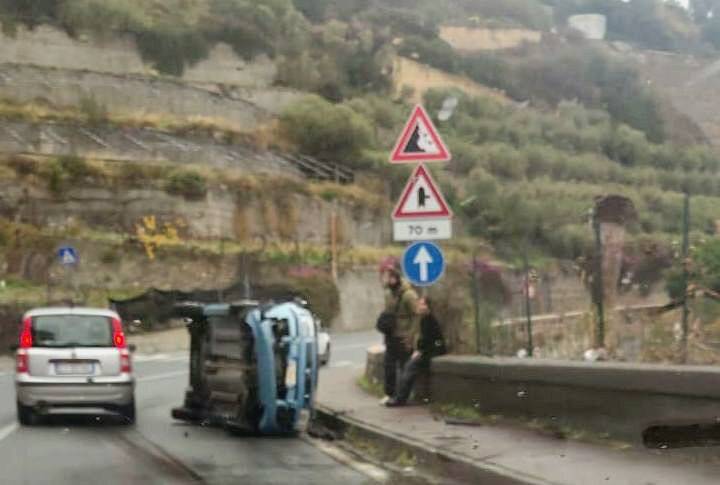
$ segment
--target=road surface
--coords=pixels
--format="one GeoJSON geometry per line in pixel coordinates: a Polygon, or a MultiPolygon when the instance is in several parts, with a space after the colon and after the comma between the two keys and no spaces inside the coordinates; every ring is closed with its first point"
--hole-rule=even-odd
{"type": "MultiPolygon", "coordinates": [[[[383,476],[378,469],[352,460],[345,454],[325,443],[305,439],[238,437],[216,428],[189,425],[170,419],[170,409],[181,403],[187,380],[187,355],[180,353],[154,356],[137,356],[135,366],[137,382],[136,393],[138,420],[135,426],[129,427],[107,417],[54,417],[46,423],[31,427],[21,427],[16,424],[14,387],[11,373],[0,374],[0,480],[3,485],[25,484],[29,485],[166,484],[204,483],[211,484],[338,484],[348,485],[372,483],[383,476]]],[[[364,360],[364,347],[378,340],[377,334],[369,333],[334,335],[331,365],[337,367],[361,367],[364,360]]]]}

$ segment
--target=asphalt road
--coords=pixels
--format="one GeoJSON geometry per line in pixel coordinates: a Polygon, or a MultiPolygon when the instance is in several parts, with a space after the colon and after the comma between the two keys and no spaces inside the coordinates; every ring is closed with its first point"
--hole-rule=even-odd
{"type": "MultiPolygon", "coordinates": [[[[135,363],[138,420],[135,426],[126,426],[111,417],[54,417],[45,423],[30,427],[21,427],[16,424],[14,387],[11,374],[0,375],[0,484],[54,485],[139,484],[145,483],[164,484],[205,483],[210,484],[367,484],[383,477],[378,470],[353,460],[328,444],[301,438],[266,438],[234,436],[218,428],[188,425],[171,419],[169,409],[181,403],[187,377],[187,357],[181,354],[146,357],[138,356],[135,363]]],[[[362,367],[366,346],[379,340],[376,333],[333,335],[331,367],[362,367]]]]}

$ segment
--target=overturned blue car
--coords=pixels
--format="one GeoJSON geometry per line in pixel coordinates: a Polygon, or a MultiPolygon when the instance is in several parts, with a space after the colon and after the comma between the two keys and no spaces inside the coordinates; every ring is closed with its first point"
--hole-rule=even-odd
{"type": "Polygon", "coordinates": [[[180,420],[219,424],[236,430],[264,434],[292,434],[302,430],[312,416],[318,377],[317,324],[312,314],[300,300],[263,303],[247,300],[229,304],[207,304],[185,303],[176,305],[175,313],[186,320],[191,339],[190,352],[190,376],[183,406],[172,409],[172,417],[180,420]]]}

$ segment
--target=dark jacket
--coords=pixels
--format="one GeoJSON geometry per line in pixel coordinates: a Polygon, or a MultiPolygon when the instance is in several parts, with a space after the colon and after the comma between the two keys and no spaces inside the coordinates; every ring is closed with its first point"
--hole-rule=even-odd
{"type": "Polygon", "coordinates": [[[442,355],[446,353],[446,346],[439,323],[433,314],[424,315],[420,322],[420,335],[418,339],[416,348],[422,355],[423,359],[429,359],[436,356],[442,355]]]}

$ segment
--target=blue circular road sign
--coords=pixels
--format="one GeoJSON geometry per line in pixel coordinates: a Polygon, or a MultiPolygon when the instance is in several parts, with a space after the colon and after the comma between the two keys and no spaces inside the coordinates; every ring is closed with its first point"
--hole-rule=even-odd
{"type": "Polygon", "coordinates": [[[445,263],[443,254],[440,247],[433,243],[421,241],[409,245],[405,251],[402,261],[403,272],[408,280],[413,284],[417,286],[430,286],[437,282],[443,275],[445,268],[445,263]]]}
{"type": "Polygon", "coordinates": [[[66,266],[73,266],[77,264],[79,260],[79,256],[77,251],[74,247],[70,246],[63,246],[58,249],[57,256],[59,261],[61,265],[66,266]]]}

